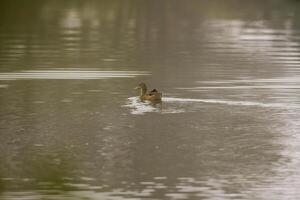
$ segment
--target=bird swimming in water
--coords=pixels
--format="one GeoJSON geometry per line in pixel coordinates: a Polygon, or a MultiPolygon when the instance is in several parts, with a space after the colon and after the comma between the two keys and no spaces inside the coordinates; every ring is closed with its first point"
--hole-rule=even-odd
{"type": "Polygon", "coordinates": [[[139,97],[141,101],[145,101],[145,100],[153,102],[157,102],[161,101],[162,97],[162,93],[159,92],[155,89],[151,90],[153,91],[147,92],[147,88],[146,84],[142,82],[143,83],[141,83],[134,89],[139,90],[140,94],[140,96],[139,97]]]}

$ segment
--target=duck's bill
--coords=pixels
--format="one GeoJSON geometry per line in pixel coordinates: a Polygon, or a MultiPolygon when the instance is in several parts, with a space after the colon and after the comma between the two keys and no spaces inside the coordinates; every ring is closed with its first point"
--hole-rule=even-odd
{"type": "Polygon", "coordinates": [[[134,88],[135,90],[140,89],[140,87],[136,87],[134,88]]]}

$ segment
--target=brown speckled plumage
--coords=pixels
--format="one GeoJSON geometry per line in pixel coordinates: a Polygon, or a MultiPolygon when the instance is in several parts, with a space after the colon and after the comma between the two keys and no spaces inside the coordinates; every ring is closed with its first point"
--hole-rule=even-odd
{"type": "Polygon", "coordinates": [[[139,95],[140,100],[145,101],[143,100],[154,101],[161,101],[162,95],[163,94],[159,92],[155,89],[151,90],[153,91],[147,92],[147,87],[145,83],[140,83],[135,89],[139,90],[140,92],[140,97],[139,95]]]}

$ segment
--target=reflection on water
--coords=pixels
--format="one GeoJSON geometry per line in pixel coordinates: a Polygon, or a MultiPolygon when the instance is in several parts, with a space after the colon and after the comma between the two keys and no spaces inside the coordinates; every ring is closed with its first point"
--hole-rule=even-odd
{"type": "Polygon", "coordinates": [[[30,70],[18,72],[16,72],[0,73],[0,80],[8,80],[29,79],[83,79],[97,79],[118,78],[131,78],[135,77],[139,75],[148,75],[150,74],[146,72],[130,71],[106,71],[88,70],[75,69],[71,70],[30,70]]]}
{"type": "Polygon", "coordinates": [[[31,0],[17,2],[2,0],[0,4],[0,160],[0,200],[25,199],[229,199],[299,199],[300,162],[299,147],[300,141],[299,105],[300,49],[299,2],[291,0],[263,1],[255,0],[247,1],[229,0],[225,2],[219,0],[203,1],[146,1],[142,0],[86,1],[69,0],[63,1],[43,1],[31,0]],[[140,82],[147,82],[164,93],[162,104],[154,105],[139,101],[133,88],[140,82]]]}
{"type": "Polygon", "coordinates": [[[260,107],[264,108],[265,107],[281,109],[299,109],[299,105],[294,105],[290,103],[264,103],[260,102],[240,101],[223,100],[213,99],[199,99],[181,98],[167,97],[163,97],[163,106],[152,105],[150,102],[141,102],[138,97],[131,97],[127,99],[129,100],[128,104],[124,105],[124,107],[128,107],[131,108],[131,114],[142,114],[152,112],[158,112],[163,114],[172,113],[178,113],[191,111],[194,112],[195,110],[190,107],[186,106],[188,108],[183,110],[184,104],[190,103],[188,104],[195,103],[204,103],[219,104],[223,104],[231,106],[253,106],[260,107]]]}
{"type": "Polygon", "coordinates": [[[142,114],[153,112],[165,114],[171,113],[170,114],[174,113],[178,113],[185,112],[182,108],[181,110],[177,105],[177,107],[175,106],[171,107],[169,104],[166,108],[167,99],[168,100],[172,98],[163,98],[163,102],[154,105],[150,102],[144,102],[140,101],[139,97],[129,97],[128,100],[127,104],[122,107],[127,107],[131,108],[131,114],[139,115],[142,114]]]}

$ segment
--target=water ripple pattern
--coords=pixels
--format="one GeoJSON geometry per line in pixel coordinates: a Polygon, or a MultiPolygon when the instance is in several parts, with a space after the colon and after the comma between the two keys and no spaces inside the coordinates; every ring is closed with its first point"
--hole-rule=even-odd
{"type": "Polygon", "coordinates": [[[162,105],[158,104],[153,106],[150,102],[141,102],[138,97],[129,97],[127,104],[122,107],[127,107],[131,109],[131,114],[137,115],[141,115],[147,113],[152,113],[150,112],[165,114],[181,113],[191,111],[195,111],[195,109],[189,110],[190,108],[184,106],[184,104],[193,104],[197,103],[212,104],[221,104],[231,106],[246,106],[266,108],[289,109],[299,109],[299,106],[295,104],[281,103],[266,103],[250,101],[235,101],[231,100],[213,99],[205,99],[187,98],[165,97],[162,98],[162,105]]]}
{"type": "Polygon", "coordinates": [[[109,71],[89,70],[85,70],[75,69],[73,70],[26,70],[18,72],[14,72],[0,73],[0,80],[8,80],[29,79],[83,79],[98,79],[119,78],[133,78],[137,76],[145,75],[149,75],[150,73],[149,72],[141,71],[109,71]]]}
{"type": "MultiPolygon", "coordinates": [[[[263,78],[263,79],[247,77],[238,77],[235,79],[225,80],[195,81],[198,86],[182,88],[176,88],[183,90],[192,92],[200,94],[218,94],[218,96],[223,95],[221,97],[230,99],[230,104],[241,104],[254,105],[262,107],[290,108],[291,109],[300,108],[299,101],[299,86],[300,80],[299,76],[293,75],[295,76],[285,77],[263,78]]],[[[222,99],[217,101],[222,102],[222,99]]]]}
{"type": "MultiPolygon", "coordinates": [[[[165,108],[166,107],[163,107],[162,103],[160,104],[153,105],[149,102],[144,102],[140,101],[138,97],[129,97],[128,100],[127,104],[122,107],[127,107],[131,109],[131,114],[137,115],[141,115],[146,113],[150,113],[152,112],[164,114],[179,113],[186,112],[182,109],[180,109],[175,107],[171,107],[169,106],[165,108]]],[[[163,101],[167,100],[165,99],[167,98],[163,98],[163,101]]]]}
{"type": "Polygon", "coordinates": [[[300,199],[300,19],[300,1],[292,0],[263,1],[259,0],[240,1],[236,0],[218,1],[72,1],[32,0],[20,1],[0,0],[0,7],[0,182],[0,200],[50,199],[159,200],[219,200],[255,200],[270,199],[275,200],[300,199]],[[156,88],[163,93],[162,103],[154,105],[149,102],[141,102],[133,88],[140,82],[146,82],[150,90],[156,88]]]}

